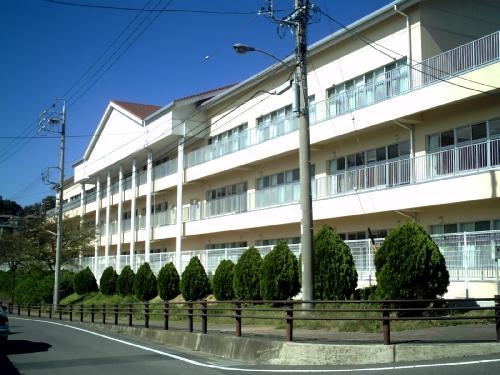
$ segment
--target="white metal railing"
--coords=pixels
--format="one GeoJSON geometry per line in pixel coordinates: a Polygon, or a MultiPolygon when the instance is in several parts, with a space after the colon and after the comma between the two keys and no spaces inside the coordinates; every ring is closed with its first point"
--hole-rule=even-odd
{"type": "Polygon", "coordinates": [[[174,160],[169,160],[158,165],[154,167],[153,172],[154,180],[173,174],[177,172],[177,159],[172,159],[174,160]]]}
{"type": "MultiPolygon", "coordinates": [[[[377,190],[406,185],[431,181],[452,176],[459,176],[500,167],[500,139],[495,139],[411,158],[406,158],[379,163],[341,172],[312,180],[312,196],[314,200],[322,199],[369,190],[377,190]]],[[[206,219],[211,217],[225,214],[236,213],[297,203],[300,198],[300,189],[299,182],[295,182],[252,191],[240,195],[221,198],[213,201],[195,201],[183,210],[183,221],[193,221],[206,219]]]]}
{"type": "MultiPolygon", "coordinates": [[[[495,248],[500,245],[500,230],[471,232],[447,234],[437,234],[431,236],[438,246],[445,259],[450,276],[450,280],[455,282],[462,281],[466,283],[470,281],[494,281],[497,276],[497,266],[495,262],[495,248]]],[[[375,250],[370,239],[344,241],[351,250],[358,275],[358,282],[376,283],[374,262],[375,250]]],[[[247,248],[227,248],[223,249],[197,250],[181,251],[181,273],[188,264],[190,259],[195,256],[199,257],[207,273],[214,273],[221,260],[230,259],[235,263],[247,248]]],[[[171,262],[175,264],[176,256],[174,251],[150,254],[150,266],[156,274],[165,264],[171,262]]],[[[105,259],[100,255],[97,259],[97,270],[99,277],[104,269],[105,259]]],[[[135,254],[135,271],[144,262],[145,254],[135,254]]],[[[93,270],[95,258],[91,257],[84,257],[82,267],[88,265],[93,270]]],[[[258,246],[257,248],[261,256],[265,256],[274,246],[258,246]]],[[[297,258],[300,253],[300,244],[288,245],[297,258]]],[[[130,255],[121,255],[121,268],[130,263],[130,255]]],[[[116,266],[116,256],[110,256],[108,262],[111,266],[116,266]]],[[[384,239],[375,239],[375,243],[377,247],[382,243],[384,239]]]]}
{"type": "Polygon", "coordinates": [[[154,227],[158,227],[170,225],[174,225],[176,222],[176,211],[175,207],[172,209],[168,209],[164,211],[155,212],[153,215],[153,223],[152,223],[154,227]]]}
{"type": "Polygon", "coordinates": [[[312,111],[311,124],[316,124],[332,118],[391,98],[449,78],[499,60],[500,56],[500,32],[497,32],[427,59],[415,64],[401,66],[377,76],[364,84],[334,95],[324,101],[314,103],[312,111]]]}
{"type": "Polygon", "coordinates": [[[186,155],[186,167],[191,167],[223,156],[281,136],[292,132],[298,129],[298,122],[295,114],[291,113],[283,117],[277,118],[270,122],[259,125],[254,129],[248,129],[232,135],[222,140],[195,150],[186,155]]]}
{"type": "MultiPolygon", "coordinates": [[[[412,65],[404,65],[376,76],[371,80],[361,85],[333,95],[326,100],[314,103],[310,109],[310,124],[316,124],[344,114],[394,97],[482,66],[500,60],[500,32],[496,32],[479,39],[440,54],[412,65]]],[[[258,126],[254,129],[249,129],[215,144],[205,146],[186,155],[186,167],[191,167],[231,153],[289,133],[297,129],[297,121],[293,113],[267,124],[258,126]]]]}

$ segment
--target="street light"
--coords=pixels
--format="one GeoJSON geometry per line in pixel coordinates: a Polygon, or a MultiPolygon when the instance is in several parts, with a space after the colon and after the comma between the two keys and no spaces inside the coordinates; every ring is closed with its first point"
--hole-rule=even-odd
{"type": "MultiPolygon", "coordinates": [[[[237,44],[233,45],[233,49],[240,54],[244,54],[248,52],[258,52],[267,55],[282,64],[288,69],[296,68],[294,81],[293,110],[296,114],[299,121],[299,154],[300,188],[301,226],[301,248],[303,268],[302,279],[302,297],[304,301],[311,301],[314,297],[313,286],[314,288],[314,256],[312,247],[313,237],[313,223],[312,206],[310,149],[309,124],[308,93],[307,84],[305,26],[300,23],[300,25],[297,35],[296,61],[294,65],[288,64],[271,53],[243,44],[237,44]]],[[[311,307],[308,303],[304,303],[305,308],[311,307]]]]}
{"type": "Polygon", "coordinates": [[[263,50],[255,48],[256,47],[246,45],[244,44],[238,43],[233,45],[233,48],[236,53],[241,54],[245,54],[249,52],[258,52],[266,55],[272,58],[283,65],[288,69],[292,69],[296,67],[294,66],[289,64],[284,61],[273,54],[263,50]]]}

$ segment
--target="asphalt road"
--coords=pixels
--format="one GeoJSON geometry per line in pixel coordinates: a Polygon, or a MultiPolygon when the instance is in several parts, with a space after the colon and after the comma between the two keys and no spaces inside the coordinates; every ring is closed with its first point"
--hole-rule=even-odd
{"type": "Polygon", "coordinates": [[[131,338],[94,332],[64,323],[20,319],[12,316],[11,321],[11,334],[7,345],[0,356],[0,374],[86,374],[118,374],[122,375],[133,374],[197,374],[218,374],[271,373],[294,373],[323,374],[327,373],[398,374],[437,374],[441,375],[456,374],[500,374],[500,358],[494,356],[428,363],[399,364],[395,367],[384,365],[377,366],[325,367],[303,367],[249,366],[243,363],[230,362],[219,359],[202,357],[131,338]]]}

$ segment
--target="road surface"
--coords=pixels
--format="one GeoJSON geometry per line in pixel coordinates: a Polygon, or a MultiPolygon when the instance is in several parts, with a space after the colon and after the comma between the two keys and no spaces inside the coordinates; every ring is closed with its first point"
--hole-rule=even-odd
{"type": "Polygon", "coordinates": [[[43,321],[35,319],[26,319],[11,317],[11,332],[8,344],[0,356],[0,374],[68,374],[72,375],[85,374],[117,374],[121,375],[134,374],[177,374],[181,375],[222,374],[266,374],[281,373],[292,374],[296,373],[319,374],[337,373],[354,374],[431,374],[447,375],[462,374],[500,374],[500,358],[493,356],[427,363],[419,363],[399,364],[395,366],[382,365],[374,366],[337,366],[323,367],[250,366],[243,363],[230,362],[216,358],[208,358],[131,338],[93,331],[89,328],[83,328],[79,326],[55,321],[43,321]]]}

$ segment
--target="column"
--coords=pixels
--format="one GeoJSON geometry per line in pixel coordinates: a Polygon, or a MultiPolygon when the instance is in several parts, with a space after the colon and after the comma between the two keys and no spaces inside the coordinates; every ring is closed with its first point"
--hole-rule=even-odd
{"type": "Polygon", "coordinates": [[[116,271],[118,274],[121,270],[121,258],[122,236],[122,221],[123,199],[123,168],[120,164],[119,171],[119,178],[118,183],[119,189],[118,212],[117,214],[118,238],[116,256],[116,271]]]}
{"type": "Polygon", "coordinates": [[[96,184],[96,209],[95,218],[96,232],[96,236],[94,248],[94,275],[97,275],[97,270],[98,258],[100,242],[101,235],[100,230],[101,230],[100,221],[101,197],[101,190],[100,179],[101,178],[97,177],[96,184]]]}
{"type": "Polygon", "coordinates": [[[146,186],[147,184],[146,205],[146,219],[145,228],[146,232],[145,245],[145,262],[149,262],[150,260],[151,243],[152,231],[151,209],[153,184],[152,183],[152,152],[148,150],[147,167],[147,179],[146,186]]]}
{"type": "MultiPolygon", "coordinates": [[[[85,209],[85,183],[80,183],[81,194],[80,203],[80,226],[83,226],[84,221],[85,209]]],[[[83,256],[83,247],[82,247],[79,252],[79,258],[78,256],[79,262],[79,266],[82,266],[83,256]]]]}
{"type": "Polygon", "coordinates": [[[136,197],[137,191],[136,168],[136,160],[134,159],[132,163],[131,188],[132,188],[131,207],[131,229],[130,227],[131,232],[130,253],[130,266],[135,272],[135,253],[136,231],[136,197]]]}
{"type": "Polygon", "coordinates": [[[181,255],[182,247],[183,225],[182,219],[183,203],[183,193],[184,171],[184,152],[183,148],[184,142],[184,138],[180,138],[178,146],[177,173],[177,193],[176,226],[176,246],[175,265],[177,270],[180,275],[181,271],[181,255]]]}
{"type": "Polygon", "coordinates": [[[111,198],[111,173],[109,170],[107,173],[107,183],[106,187],[107,191],[106,204],[106,216],[105,220],[106,224],[105,235],[105,268],[109,267],[109,256],[110,238],[111,234],[110,227],[110,220],[111,198]]]}

